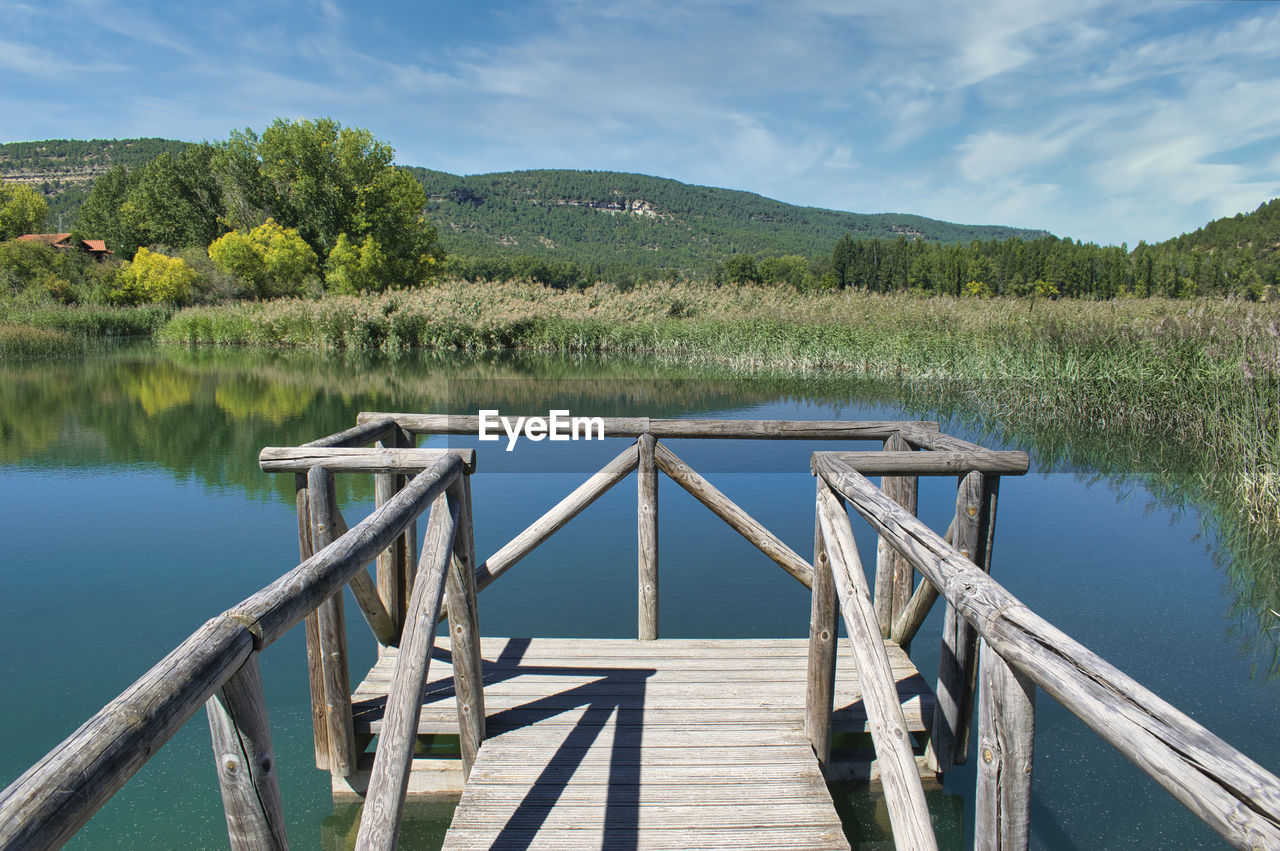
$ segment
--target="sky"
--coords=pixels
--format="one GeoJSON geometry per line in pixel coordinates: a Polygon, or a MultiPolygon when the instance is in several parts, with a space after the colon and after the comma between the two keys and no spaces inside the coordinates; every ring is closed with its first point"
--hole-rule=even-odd
{"type": "Polygon", "coordinates": [[[462,174],[537,168],[617,170],[750,191],[791,203],[859,212],[906,212],[957,222],[1028,227],[1104,244],[1160,241],[1280,196],[1280,3],[1233,2],[1002,0],[938,3],[800,0],[772,3],[720,0],[529,0],[525,2],[383,2],[237,0],[201,5],[143,0],[0,2],[0,141],[154,136],[195,141],[225,139],[232,129],[263,129],[277,118],[330,118],[369,130],[396,149],[398,162],[462,174]]]}

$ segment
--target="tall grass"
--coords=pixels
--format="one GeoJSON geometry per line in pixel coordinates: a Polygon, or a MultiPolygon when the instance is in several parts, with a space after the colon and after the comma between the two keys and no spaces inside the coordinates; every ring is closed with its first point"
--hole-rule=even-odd
{"type": "Polygon", "coordinates": [[[172,315],[172,308],[158,305],[146,305],[134,307],[123,307],[92,305],[84,306],[45,305],[36,306],[10,303],[0,305],[0,320],[8,324],[60,331],[79,338],[138,336],[150,336],[157,332],[172,315]]]}
{"type": "Polygon", "coordinates": [[[957,383],[994,416],[1028,416],[1103,433],[1126,430],[1212,455],[1216,488],[1254,517],[1280,530],[1280,437],[1277,433],[1277,378],[1280,374],[1280,305],[1225,301],[1120,300],[1108,302],[934,298],[842,292],[808,295],[772,288],[687,284],[646,286],[627,291],[599,285],[580,292],[553,291],[537,285],[453,282],[409,293],[254,303],[183,309],[158,332],[160,341],[319,349],[427,349],[621,352],[686,363],[718,363],[740,370],[781,369],[801,373],[834,369],[846,374],[882,379],[957,383]]]}
{"type": "Polygon", "coordinates": [[[74,355],[80,352],[78,341],[66,332],[29,326],[0,323],[0,359],[45,359],[74,355]]]}

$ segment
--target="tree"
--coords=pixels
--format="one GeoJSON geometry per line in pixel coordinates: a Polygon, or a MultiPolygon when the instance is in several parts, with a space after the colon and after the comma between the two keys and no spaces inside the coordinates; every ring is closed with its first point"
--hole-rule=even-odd
{"type": "Polygon", "coordinates": [[[754,257],[750,255],[734,255],[724,262],[724,270],[726,279],[733,283],[760,283],[760,274],[754,257]]]}
{"type": "Polygon", "coordinates": [[[180,259],[153,252],[146,248],[139,248],[133,260],[117,274],[115,287],[111,293],[111,300],[119,303],[134,304],[149,302],[168,302],[180,304],[189,299],[196,280],[195,272],[180,259]]]}
{"type": "Polygon", "coordinates": [[[850,284],[853,279],[853,269],[855,257],[855,248],[851,234],[846,233],[836,242],[832,255],[832,269],[836,282],[837,287],[842,288],[850,284]]]}
{"type": "Polygon", "coordinates": [[[4,181],[0,178],[0,241],[11,239],[29,233],[38,232],[43,229],[48,212],[48,205],[44,198],[29,185],[4,181]]]}
{"type": "Polygon", "coordinates": [[[297,232],[319,258],[329,258],[344,234],[348,238],[337,262],[329,262],[330,268],[349,269],[352,247],[369,256],[360,267],[373,278],[362,281],[361,290],[414,285],[440,273],[443,259],[436,230],[423,218],[426,196],[417,179],[392,165],[393,149],[362,128],[345,128],[331,119],[292,121],[278,119],[258,137],[252,130],[234,133],[221,150],[219,158],[229,216],[239,227],[250,227],[269,217],[297,232]]]}
{"type": "Polygon", "coordinates": [[[339,235],[337,243],[329,255],[327,266],[327,283],[330,291],[342,294],[355,294],[380,289],[378,284],[386,276],[386,257],[378,243],[371,236],[366,238],[362,244],[356,245],[344,233],[339,235]]]}
{"type": "Polygon", "coordinates": [[[121,257],[132,257],[140,246],[160,244],[176,247],[205,247],[227,229],[220,220],[223,203],[221,186],[214,172],[216,150],[210,145],[190,145],[176,156],[165,151],[142,167],[130,172],[120,165],[99,178],[78,216],[72,233],[75,239],[104,239],[111,250],[121,257]]]}
{"type": "Polygon", "coordinates": [[[304,290],[307,280],[317,272],[318,260],[315,253],[294,229],[282,227],[272,219],[268,219],[265,223],[249,231],[238,230],[225,234],[210,245],[208,251],[209,257],[219,269],[240,279],[257,298],[299,294],[304,290]]]}

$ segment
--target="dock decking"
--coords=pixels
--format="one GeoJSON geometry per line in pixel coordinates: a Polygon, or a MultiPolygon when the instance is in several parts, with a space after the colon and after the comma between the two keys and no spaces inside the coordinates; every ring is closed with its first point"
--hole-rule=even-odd
{"type": "MultiPolygon", "coordinates": [[[[629,847],[848,848],[821,771],[803,727],[808,639],[530,639],[484,638],[482,648],[488,738],[481,747],[446,840],[445,848],[625,846],[629,847]]],[[[442,637],[432,659],[418,731],[423,734],[458,732],[448,640],[442,637]]],[[[923,732],[933,716],[933,695],[904,652],[890,643],[890,657],[907,723],[912,732],[923,732]]],[[[397,654],[391,649],[381,657],[352,697],[357,733],[377,733],[397,654]]],[[[836,697],[835,729],[860,733],[867,727],[858,679],[848,658],[842,658],[836,697]]],[[[428,794],[451,782],[431,760],[416,760],[409,794],[428,794]]]]}

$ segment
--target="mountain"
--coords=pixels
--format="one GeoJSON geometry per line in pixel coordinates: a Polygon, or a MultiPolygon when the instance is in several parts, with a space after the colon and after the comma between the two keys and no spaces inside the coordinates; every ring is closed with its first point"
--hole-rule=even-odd
{"type": "Polygon", "coordinates": [[[87,197],[96,178],[118,164],[133,168],[143,165],[164,152],[179,153],[188,143],[156,138],[119,140],[51,140],[0,144],[0,179],[10,182],[31,184],[46,197],[49,203],[50,226],[59,230],[69,230],[81,205],[87,197]]]}
{"type": "MultiPolygon", "coordinates": [[[[907,214],[862,214],[791,205],[747,192],[698,186],[646,175],[593,171],[543,170],[462,176],[416,167],[407,168],[425,187],[429,199],[427,215],[439,227],[442,247],[451,254],[480,258],[530,255],[546,260],[568,260],[590,269],[656,273],[671,269],[707,275],[733,254],[829,256],[836,240],[847,231],[857,238],[904,238],[949,244],[1014,237],[1036,239],[1047,232],[1006,227],[960,225],[907,214]]],[[[50,200],[50,227],[69,230],[95,179],[115,165],[137,168],[164,152],[179,153],[188,143],[153,138],[120,140],[54,140],[0,144],[0,179],[32,184],[50,200]]]]}
{"type": "Polygon", "coordinates": [[[441,243],[447,252],[469,256],[524,255],[572,261],[600,271],[618,267],[650,271],[683,270],[706,274],[733,254],[829,256],[833,245],[846,232],[857,238],[916,239],[949,244],[1016,237],[1033,239],[1049,235],[1044,231],[995,226],[953,224],[910,214],[863,214],[791,205],[748,192],[683,184],[673,180],[637,174],[594,171],[540,170],[461,176],[419,168],[408,168],[423,184],[428,196],[427,216],[439,227],[441,243]]]}
{"type": "Polygon", "coordinates": [[[1167,241],[1163,245],[1182,250],[1192,250],[1197,249],[1211,253],[1223,253],[1270,265],[1280,260],[1280,198],[1262,204],[1252,213],[1239,213],[1234,216],[1217,219],[1194,231],[1167,241]]]}

